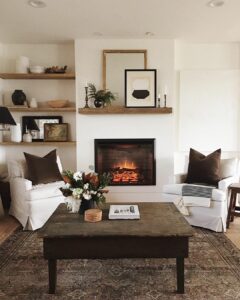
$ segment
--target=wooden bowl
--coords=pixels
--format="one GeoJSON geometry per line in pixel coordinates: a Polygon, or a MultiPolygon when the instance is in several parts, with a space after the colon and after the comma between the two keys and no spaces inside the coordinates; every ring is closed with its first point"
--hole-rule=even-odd
{"type": "Polygon", "coordinates": [[[50,100],[52,101],[48,101],[47,104],[52,108],[63,108],[68,106],[69,102],[68,100],[50,100]]]}
{"type": "Polygon", "coordinates": [[[84,220],[88,222],[98,222],[102,220],[102,210],[98,209],[89,209],[85,211],[84,216],[84,220]]]}

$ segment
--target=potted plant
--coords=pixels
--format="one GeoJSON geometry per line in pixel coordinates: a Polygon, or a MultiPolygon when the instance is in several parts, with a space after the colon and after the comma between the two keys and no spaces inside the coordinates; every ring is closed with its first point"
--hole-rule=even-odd
{"type": "Polygon", "coordinates": [[[100,89],[102,90],[97,90],[94,84],[90,83],[88,85],[88,95],[90,99],[94,99],[94,104],[96,108],[98,108],[102,106],[104,107],[107,105],[111,105],[111,102],[117,99],[115,98],[114,94],[111,92],[112,91],[100,89]]]}

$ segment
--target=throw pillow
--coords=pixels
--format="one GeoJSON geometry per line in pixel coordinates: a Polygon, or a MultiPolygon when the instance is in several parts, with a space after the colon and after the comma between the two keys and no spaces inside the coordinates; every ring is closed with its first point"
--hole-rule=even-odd
{"type": "Polygon", "coordinates": [[[40,157],[27,153],[24,152],[25,157],[28,170],[28,178],[31,182],[32,180],[33,185],[42,184],[63,180],[60,172],[58,167],[57,160],[56,150],[53,150],[43,157],[40,157]]]}
{"type": "Polygon", "coordinates": [[[185,182],[188,183],[215,185],[216,186],[218,182],[221,178],[220,177],[220,167],[221,149],[219,149],[210,154],[206,156],[199,152],[191,148],[190,150],[189,159],[188,172],[187,177],[185,182]]]}
{"type": "Polygon", "coordinates": [[[236,158],[230,158],[228,159],[222,159],[220,165],[220,175],[221,179],[223,179],[229,177],[235,176],[237,172],[238,159],[236,158]]]}

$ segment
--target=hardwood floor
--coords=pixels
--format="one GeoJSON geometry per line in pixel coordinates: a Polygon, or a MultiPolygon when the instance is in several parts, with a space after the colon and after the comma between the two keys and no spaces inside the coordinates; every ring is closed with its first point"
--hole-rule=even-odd
{"type": "Polygon", "coordinates": [[[228,228],[226,233],[225,233],[228,238],[240,249],[240,217],[235,217],[234,220],[234,222],[231,222],[229,228],[230,226],[229,230],[228,228]]]}
{"type": "Polygon", "coordinates": [[[11,216],[7,215],[1,218],[0,219],[0,244],[6,240],[20,225],[20,223],[14,218],[11,216]]]}
{"type": "MultiPolygon", "coordinates": [[[[10,236],[16,229],[16,228],[20,226],[20,224],[16,219],[11,216],[6,216],[0,219],[0,244],[10,236]]],[[[240,250],[240,218],[235,217],[234,222],[230,223],[230,227],[225,234],[240,250]]]]}

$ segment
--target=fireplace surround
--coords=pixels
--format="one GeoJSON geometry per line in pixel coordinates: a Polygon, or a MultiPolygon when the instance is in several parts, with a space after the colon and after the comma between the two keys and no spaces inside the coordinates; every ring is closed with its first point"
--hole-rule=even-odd
{"type": "Polygon", "coordinates": [[[133,186],[152,185],[156,185],[156,173],[155,150],[155,139],[95,139],[95,171],[98,173],[110,172],[112,178],[110,186],[133,186]]]}

